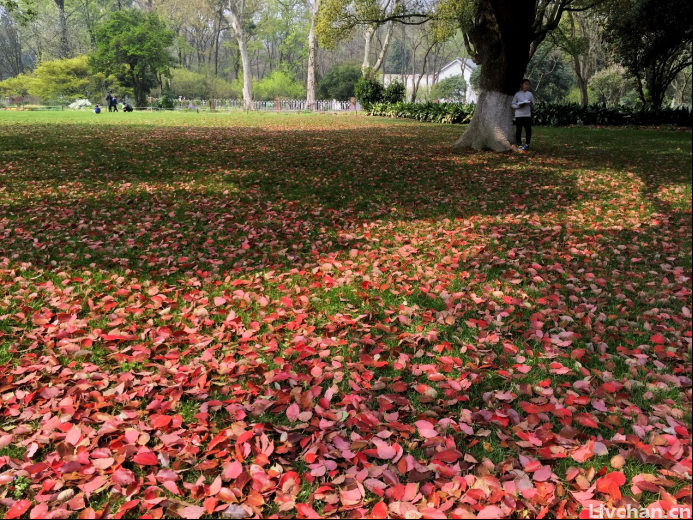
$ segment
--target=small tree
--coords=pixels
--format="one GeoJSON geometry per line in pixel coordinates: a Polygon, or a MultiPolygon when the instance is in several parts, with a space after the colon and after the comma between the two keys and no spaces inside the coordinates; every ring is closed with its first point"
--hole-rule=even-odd
{"type": "Polygon", "coordinates": [[[341,101],[346,101],[355,96],[355,86],[362,75],[360,67],[347,64],[336,66],[330,69],[318,83],[318,94],[321,99],[335,99],[341,101]]]}
{"type": "Polygon", "coordinates": [[[266,76],[258,82],[255,88],[257,98],[267,100],[272,100],[279,98],[300,99],[306,95],[306,89],[292,78],[289,74],[280,70],[276,70],[271,74],[266,76]]]}
{"type": "Polygon", "coordinates": [[[74,58],[45,61],[39,64],[33,73],[33,80],[29,85],[29,94],[46,99],[57,97],[63,97],[73,99],[78,97],[87,98],[92,94],[93,84],[89,75],[87,56],[79,56],[74,58]]]}
{"type": "Polygon", "coordinates": [[[355,96],[362,105],[367,106],[374,103],[378,103],[383,101],[384,91],[385,90],[382,84],[377,80],[370,77],[361,77],[355,86],[355,96]]]}
{"type": "Polygon", "coordinates": [[[114,11],[108,20],[95,28],[96,50],[89,60],[92,71],[115,75],[123,85],[133,89],[136,105],[143,107],[146,103],[146,96],[162,76],[168,75],[171,59],[168,50],[174,40],[174,33],[166,28],[164,24],[155,13],[147,13],[137,10],[114,11]]]}
{"type": "Polygon", "coordinates": [[[529,62],[525,75],[531,81],[532,89],[538,100],[550,102],[559,102],[564,100],[574,83],[573,76],[559,49],[553,46],[548,42],[543,42],[529,62]]]}
{"type": "Polygon", "coordinates": [[[383,92],[383,102],[388,103],[398,103],[403,102],[406,94],[406,88],[405,84],[399,81],[393,81],[383,92]]]}
{"type": "Polygon", "coordinates": [[[456,75],[443,79],[434,85],[431,91],[431,97],[434,99],[443,99],[452,102],[466,102],[466,97],[467,83],[462,75],[456,75]]]}
{"type": "Polygon", "coordinates": [[[622,66],[614,65],[604,69],[593,75],[589,82],[589,87],[596,96],[599,102],[609,105],[617,105],[625,93],[628,85],[625,69],[622,66]]]}

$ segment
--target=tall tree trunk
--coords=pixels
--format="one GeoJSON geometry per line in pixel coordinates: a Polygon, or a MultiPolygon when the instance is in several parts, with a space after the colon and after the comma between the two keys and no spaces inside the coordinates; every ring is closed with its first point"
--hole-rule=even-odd
{"type": "Polygon", "coordinates": [[[364,33],[364,56],[362,66],[362,75],[365,77],[370,75],[370,57],[372,41],[373,37],[375,33],[375,28],[372,26],[368,26],[364,33]]]}
{"type": "Polygon", "coordinates": [[[244,0],[240,0],[240,8],[239,10],[232,0],[229,8],[232,27],[234,31],[239,49],[242,64],[243,76],[243,87],[242,91],[245,110],[250,110],[252,107],[252,80],[251,65],[248,53],[247,44],[245,40],[243,21],[244,0]]]}
{"type": "Polygon", "coordinates": [[[390,43],[390,39],[393,28],[393,22],[389,22],[387,26],[385,38],[383,42],[381,50],[376,60],[376,62],[371,69],[374,74],[378,72],[382,66],[390,43]]]}
{"type": "Polygon", "coordinates": [[[69,58],[69,47],[68,36],[67,19],[65,13],[64,0],[55,0],[55,4],[58,9],[59,13],[60,36],[59,51],[59,58],[69,58]]]}
{"type": "Polygon", "coordinates": [[[583,74],[582,68],[581,66],[579,57],[573,56],[577,82],[580,93],[581,104],[584,106],[587,106],[589,102],[588,93],[588,81],[583,74]]]}
{"type": "MultiPolygon", "coordinates": [[[[587,53],[584,57],[582,63],[579,54],[573,54],[573,64],[581,99],[581,103],[583,106],[587,106],[589,102],[588,95],[589,51],[589,47],[587,53]]],[[[581,30],[582,37],[587,37],[587,33],[584,21],[585,20],[569,11],[568,16],[571,27],[571,38],[576,39],[576,18],[581,30]]],[[[589,42],[589,46],[593,43],[589,42]]]]}
{"type": "MultiPolygon", "coordinates": [[[[431,45],[427,50],[423,59],[422,69],[422,73],[419,77],[417,81],[413,84],[412,92],[410,102],[415,103],[421,80],[426,72],[426,67],[429,54],[435,45],[431,45]]],[[[427,78],[427,85],[428,83],[428,76],[427,78]]],[[[412,77],[415,78],[415,75],[412,77]]]]}
{"type": "Polygon", "coordinates": [[[310,110],[314,110],[316,101],[316,72],[315,68],[316,64],[316,52],[315,21],[319,8],[319,0],[312,0],[312,9],[311,24],[309,32],[308,41],[309,52],[308,57],[307,82],[306,108],[310,110]]]}
{"type": "Polygon", "coordinates": [[[533,36],[531,28],[535,18],[535,2],[531,0],[479,0],[474,27],[469,32],[469,38],[475,47],[482,66],[480,85],[481,92],[471,123],[465,132],[453,146],[459,148],[490,149],[496,151],[505,151],[510,150],[514,141],[512,125],[513,113],[511,105],[512,97],[518,89],[530,57],[530,46],[533,36]]]}

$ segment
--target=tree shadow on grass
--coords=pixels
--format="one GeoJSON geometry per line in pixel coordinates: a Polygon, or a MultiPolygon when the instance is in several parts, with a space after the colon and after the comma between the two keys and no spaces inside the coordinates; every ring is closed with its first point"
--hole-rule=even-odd
{"type": "Polygon", "coordinates": [[[198,264],[201,259],[227,266],[268,267],[280,252],[290,264],[351,247],[356,239],[348,238],[365,224],[379,221],[402,227],[403,223],[522,212],[542,214],[563,211],[584,194],[553,158],[538,157],[530,162],[520,156],[481,154],[461,158],[436,136],[428,135],[424,126],[393,126],[360,129],[302,130],[151,128],[142,131],[118,127],[78,128],[66,138],[48,135],[42,144],[17,138],[4,144],[16,154],[6,176],[3,210],[7,222],[2,254],[43,266],[76,262],[80,265],[105,264],[138,265],[166,256],[166,264],[198,264]],[[83,144],[65,148],[66,140],[83,144]]]}
{"type": "Polygon", "coordinates": [[[42,266],[61,264],[143,267],[148,276],[171,276],[170,266],[178,264],[202,269],[234,267],[243,271],[282,265],[301,265],[323,255],[356,247],[365,226],[386,223],[395,230],[418,220],[425,225],[445,219],[531,215],[550,217],[607,203],[623,195],[630,174],[642,179],[648,193],[656,194],[663,185],[686,183],[681,171],[680,139],[668,134],[646,133],[656,137],[650,147],[637,153],[623,145],[634,138],[629,134],[575,130],[573,144],[565,147],[566,132],[546,131],[540,151],[529,154],[456,153],[448,146],[458,129],[414,125],[390,125],[329,129],[232,127],[224,128],[76,126],[68,133],[62,127],[31,138],[17,134],[4,142],[2,153],[10,158],[2,212],[7,220],[1,254],[42,266]],[[654,175],[650,169],[664,161],[668,167],[654,175]]]}

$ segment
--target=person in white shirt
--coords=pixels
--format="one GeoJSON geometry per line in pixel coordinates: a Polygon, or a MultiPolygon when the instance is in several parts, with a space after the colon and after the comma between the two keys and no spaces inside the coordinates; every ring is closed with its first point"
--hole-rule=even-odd
{"type": "Polygon", "coordinates": [[[512,107],[515,111],[516,129],[516,141],[520,151],[526,151],[529,149],[532,132],[532,125],[531,110],[534,104],[534,96],[529,90],[531,85],[529,79],[523,79],[521,86],[521,90],[514,95],[512,102],[512,107]],[[522,129],[525,129],[526,144],[522,146],[522,129]]]}

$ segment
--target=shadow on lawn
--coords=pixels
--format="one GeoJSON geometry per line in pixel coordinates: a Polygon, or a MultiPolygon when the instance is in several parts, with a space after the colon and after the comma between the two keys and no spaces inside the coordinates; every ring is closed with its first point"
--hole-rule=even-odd
{"type": "MultiPolygon", "coordinates": [[[[17,184],[6,183],[7,194],[24,200],[1,207],[10,233],[0,247],[0,256],[10,256],[39,265],[65,264],[131,268],[150,277],[170,277],[170,265],[206,269],[215,265],[242,271],[283,266],[298,266],[334,252],[357,247],[366,225],[390,223],[394,237],[406,222],[430,223],[444,219],[530,215],[551,219],[593,202],[607,203],[620,195],[617,191],[628,188],[619,180],[616,191],[608,169],[638,176],[644,183],[649,197],[660,211],[673,211],[656,196],[662,186],[690,183],[680,151],[673,149],[679,142],[668,134],[648,132],[636,136],[652,140],[649,147],[634,154],[624,150],[619,133],[602,132],[597,146],[566,145],[555,135],[545,135],[543,143],[531,155],[454,152],[449,145],[458,130],[423,125],[388,125],[324,130],[241,127],[220,128],[76,126],[40,146],[20,135],[7,138],[0,151],[21,168],[17,184]],[[581,182],[582,171],[600,171],[592,185],[581,182]],[[653,165],[664,163],[667,167],[653,174],[653,165]],[[65,148],[64,142],[80,144],[65,148]]],[[[576,130],[573,135],[589,144],[596,135],[587,130],[576,130]]]]}

